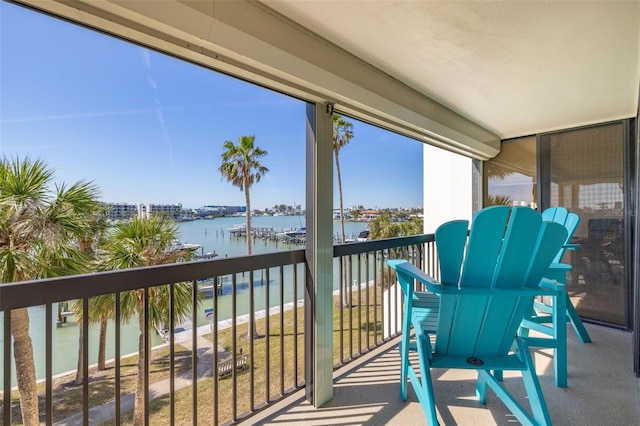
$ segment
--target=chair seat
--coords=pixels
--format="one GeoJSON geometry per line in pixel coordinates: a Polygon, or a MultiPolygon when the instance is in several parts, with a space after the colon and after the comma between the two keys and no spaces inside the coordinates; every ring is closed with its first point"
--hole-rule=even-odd
{"type": "Polygon", "coordinates": [[[451,368],[460,369],[491,370],[497,370],[522,371],[527,369],[526,364],[519,358],[517,354],[513,353],[505,356],[497,357],[488,357],[478,358],[482,363],[482,365],[471,363],[464,359],[457,357],[446,356],[435,354],[431,359],[430,364],[432,368],[442,368],[447,369],[451,368]]]}

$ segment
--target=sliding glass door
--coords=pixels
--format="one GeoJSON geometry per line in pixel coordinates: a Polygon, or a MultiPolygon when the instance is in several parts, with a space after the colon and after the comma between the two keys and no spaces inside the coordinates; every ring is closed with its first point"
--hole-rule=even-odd
{"type": "Polygon", "coordinates": [[[580,249],[566,254],[563,262],[572,263],[573,269],[568,277],[567,290],[581,317],[629,328],[629,288],[627,276],[627,221],[626,214],[629,192],[625,187],[629,170],[624,169],[630,154],[628,122],[616,122],[603,125],[542,135],[538,137],[540,184],[540,210],[550,207],[561,206],[580,215],[581,221],[572,242],[581,244],[580,249]]]}

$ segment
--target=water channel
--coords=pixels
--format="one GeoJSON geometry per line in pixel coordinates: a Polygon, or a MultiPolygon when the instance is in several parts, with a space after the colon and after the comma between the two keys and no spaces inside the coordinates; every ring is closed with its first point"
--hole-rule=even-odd
{"type": "MultiPolygon", "coordinates": [[[[180,242],[200,245],[199,254],[215,253],[218,258],[246,255],[246,238],[233,237],[229,230],[245,221],[243,217],[227,218],[205,219],[179,223],[180,242]]],[[[79,328],[73,316],[68,316],[62,326],[56,328],[57,307],[53,308],[53,376],[76,370],[77,365],[79,328]]],[[[33,343],[37,378],[45,378],[45,308],[36,306],[29,308],[30,324],[30,332],[33,343]]],[[[254,273],[255,310],[265,309],[265,288],[269,287],[270,298],[269,303],[270,307],[277,306],[280,300],[279,287],[280,279],[278,267],[269,271],[269,283],[264,271],[254,273]]],[[[270,228],[277,232],[284,230],[305,227],[304,216],[259,216],[252,218],[252,227],[270,228]]],[[[139,332],[136,320],[121,325],[121,354],[127,354],[137,352],[139,332]]],[[[232,286],[231,276],[222,277],[223,293],[218,298],[218,321],[231,318],[232,312],[231,300],[232,286]]],[[[289,243],[264,239],[255,239],[253,253],[257,254],[283,250],[293,250],[303,248],[300,244],[289,243]]],[[[236,283],[237,293],[236,315],[248,314],[248,297],[249,275],[242,276],[238,274],[236,283]]],[[[97,355],[99,331],[97,325],[89,328],[89,364],[97,363],[97,355]]],[[[293,266],[284,267],[284,303],[293,302],[292,280],[293,266]]],[[[367,224],[362,222],[345,222],[345,232],[348,238],[356,236],[366,229],[367,224]]],[[[197,314],[197,325],[201,326],[209,323],[204,310],[214,305],[210,294],[203,302],[197,314]]],[[[114,357],[114,323],[110,322],[107,335],[107,360],[114,357]]],[[[298,269],[298,298],[302,298],[302,268],[298,269]]],[[[162,338],[155,333],[151,333],[152,345],[162,344],[162,338]]],[[[338,235],[340,223],[334,221],[334,235],[338,235]]],[[[0,350],[0,366],[3,361],[3,354],[0,350]]],[[[0,328],[3,323],[2,313],[0,313],[0,328]]],[[[3,339],[0,335],[0,347],[3,347],[3,339]]],[[[0,368],[0,383],[4,374],[0,368]]],[[[338,288],[337,278],[333,287],[338,288]]],[[[15,376],[15,367],[11,369],[15,376]]],[[[15,386],[15,377],[11,381],[15,386]]]]}

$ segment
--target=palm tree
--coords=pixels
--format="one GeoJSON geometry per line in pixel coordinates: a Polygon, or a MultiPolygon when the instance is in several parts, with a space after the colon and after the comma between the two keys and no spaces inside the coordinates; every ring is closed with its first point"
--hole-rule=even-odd
{"type": "MultiPolygon", "coordinates": [[[[78,246],[81,252],[87,256],[87,272],[95,272],[97,267],[97,247],[104,237],[104,234],[107,228],[106,217],[107,208],[102,205],[97,207],[92,218],[88,222],[85,234],[78,238],[78,246]]],[[[75,382],[76,386],[82,384],[84,379],[83,370],[84,353],[83,348],[84,332],[82,319],[83,315],[83,306],[82,299],[77,299],[72,304],[72,309],[75,313],[76,323],[78,324],[79,332],[78,359],[75,382]]],[[[98,369],[105,370],[106,334],[108,318],[105,318],[103,323],[101,323],[100,332],[98,358],[98,369]]],[[[91,321],[92,314],[97,311],[90,307],[90,322],[98,322],[96,321],[91,321]]]]}
{"type": "Polygon", "coordinates": [[[414,216],[405,221],[400,224],[400,234],[403,236],[419,235],[424,233],[424,222],[422,218],[414,216]]]}
{"type": "Polygon", "coordinates": [[[396,223],[392,221],[391,215],[389,211],[385,210],[374,220],[369,224],[370,232],[370,239],[382,239],[398,237],[401,231],[401,227],[396,223]]]}
{"type": "MultiPolygon", "coordinates": [[[[87,263],[91,272],[95,271],[97,267],[97,248],[101,243],[104,237],[107,227],[106,217],[107,209],[103,204],[97,208],[89,222],[85,234],[78,239],[78,246],[81,252],[85,254],[91,260],[87,263]]],[[[84,353],[82,344],[84,337],[84,332],[82,320],[83,311],[82,304],[82,300],[78,299],[73,302],[72,309],[76,314],[75,315],[79,330],[78,361],[75,382],[76,385],[81,385],[84,379],[83,374],[83,361],[84,353]]],[[[106,334],[108,317],[102,317],[100,324],[100,331],[98,355],[98,369],[103,371],[106,367],[105,363],[106,343],[106,334]]],[[[95,317],[94,312],[100,313],[101,312],[90,306],[90,322],[95,323],[99,320],[91,320],[95,317]]]]}
{"type": "MultiPolygon", "coordinates": [[[[259,182],[264,175],[268,172],[268,168],[261,163],[260,159],[268,154],[267,152],[254,145],[255,140],[255,136],[242,136],[238,138],[238,144],[236,145],[231,141],[225,141],[223,145],[225,150],[222,154],[222,163],[219,169],[222,177],[245,193],[246,213],[247,254],[252,255],[252,239],[250,193],[250,189],[253,184],[259,182]]],[[[253,318],[252,325],[254,338],[262,337],[257,332],[256,318],[253,318]]],[[[254,286],[251,281],[250,286],[254,286]]],[[[253,293],[249,293],[251,298],[253,293]]]]}
{"type": "MultiPolygon", "coordinates": [[[[369,224],[370,234],[370,239],[382,239],[398,237],[402,232],[402,227],[397,223],[393,222],[391,214],[389,210],[385,210],[374,220],[369,224]]],[[[388,275],[384,275],[384,271],[379,272],[377,279],[385,289],[391,283],[396,283],[396,277],[395,270],[390,268],[388,275]]],[[[389,249],[388,256],[392,258],[396,257],[395,251],[389,249]]]]}
{"type": "MultiPolygon", "coordinates": [[[[333,149],[336,166],[338,184],[341,234],[341,243],[344,243],[346,238],[344,226],[344,215],[343,198],[341,172],[339,158],[339,153],[342,148],[348,144],[353,137],[353,124],[345,119],[339,114],[332,114],[333,124],[333,149]]],[[[351,303],[349,299],[349,284],[345,275],[343,281],[343,298],[342,303],[343,307],[350,307],[351,303]]],[[[346,267],[346,260],[343,259],[343,268],[346,267]]]]}
{"type": "MultiPolygon", "coordinates": [[[[108,320],[112,316],[115,309],[113,296],[109,294],[93,297],[89,299],[89,308],[88,312],[89,318],[89,324],[94,324],[99,323],[100,327],[98,355],[98,369],[102,370],[106,369],[106,336],[108,320]]],[[[76,299],[72,305],[79,331],[78,336],[78,357],[76,375],[74,382],[76,386],[82,385],[84,378],[84,357],[83,342],[84,338],[83,315],[83,299],[76,299]]]]}
{"type": "MultiPolygon", "coordinates": [[[[87,231],[88,225],[99,205],[97,188],[89,182],[79,181],[70,186],[63,184],[53,184],[54,172],[44,161],[3,157],[0,161],[0,281],[5,283],[71,274],[86,271],[87,258],[78,250],[78,241],[87,231]]],[[[22,419],[24,425],[39,425],[39,412],[32,341],[29,335],[29,316],[26,307],[12,311],[11,331],[14,342],[14,353],[22,419]]]]}
{"type": "Polygon", "coordinates": [[[344,217],[343,198],[341,174],[339,159],[339,153],[342,148],[348,144],[353,137],[353,124],[345,119],[344,117],[338,114],[333,114],[333,149],[336,166],[339,194],[340,221],[341,223],[341,242],[345,243],[344,217]]]}
{"type": "MultiPolygon", "coordinates": [[[[134,219],[130,222],[119,224],[107,238],[105,243],[102,247],[103,255],[100,265],[100,270],[113,270],[173,263],[191,256],[191,252],[170,250],[179,232],[174,222],[159,216],[146,219],[134,219]]],[[[120,305],[123,319],[127,321],[134,317],[138,318],[140,334],[139,338],[138,367],[134,408],[134,425],[144,424],[144,372],[151,355],[145,356],[144,340],[149,331],[144,322],[145,305],[143,289],[122,292],[120,305]]],[[[149,327],[154,327],[169,323],[171,286],[163,285],[149,288],[149,303],[148,307],[149,327]]],[[[174,321],[178,322],[190,312],[193,290],[191,283],[178,283],[173,286],[174,290],[174,321]]],[[[106,304],[104,310],[113,309],[113,300],[103,300],[99,302],[106,304]]],[[[200,293],[196,292],[199,299],[200,293]]]]}
{"type": "Polygon", "coordinates": [[[487,197],[486,206],[499,205],[506,205],[510,206],[513,204],[513,200],[507,195],[497,194],[488,194],[487,197]]]}
{"type": "Polygon", "coordinates": [[[259,182],[264,175],[268,172],[268,168],[260,163],[260,159],[268,154],[267,152],[254,145],[255,140],[255,136],[242,136],[238,138],[238,144],[236,145],[231,141],[225,141],[223,145],[225,150],[222,154],[222,163],[219,169],[222,177],[245,193],[246,213],[247,243],[247,254],[252,255],[251,213],[250,198],[250,189],[253,184],[259,182]]]}
{"type": "MultiPolygon", "coordinates": [[[[96,296],[89,299],[88,312],[88,320],[89,324],[99,324],[98,357],[98,361],[97,366],[98,370],[106,370],[106,339],[108,320],[114,317],[115,311],[115,297],[111,294],[104,295],[96,296]]],[[[83,302],[81,298],[73,302],[73,309],[79,328],[78,360],[77,365],[76,376],[74,382],[76,386],[82,385],[84,378],[84,371],[83,366],[84,360],[83,341],[84,337],[83,318],[83,302]]]]}

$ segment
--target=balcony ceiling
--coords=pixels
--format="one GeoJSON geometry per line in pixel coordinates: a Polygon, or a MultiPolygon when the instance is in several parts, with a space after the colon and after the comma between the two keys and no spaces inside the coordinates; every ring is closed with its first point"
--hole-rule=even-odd
{"type": "Polygon", "coordinates": [[[637,112],[640,76],[640,2],[527,2],[342,1],[261,0],[264,4],[416,90],[491,131],[503,139],[634,116],[637,112]]]}

